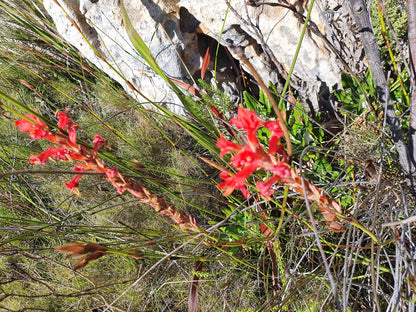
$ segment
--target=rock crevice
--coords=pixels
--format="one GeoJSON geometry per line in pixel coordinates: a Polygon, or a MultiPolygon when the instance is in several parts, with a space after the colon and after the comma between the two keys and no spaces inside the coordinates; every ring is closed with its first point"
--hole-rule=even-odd
{"type": "MultiPolygon", "coordinates": [[[[224,48],[238,46],[243,48],[247,57],[265,81],[281,86],[284,82],[286,73],[290,67],[303,25],[303,20],[307,7],[307,2],[282,0],[269,5],[254,1],[237,0],[232,2],[232,7],[226,0],[123,0],[133,26],[150,49],[156,60],[168,76],[192,84],[199,78],[202,61],[208,47],[216,49],[219,41],[224,48]]],[[[119,0],[44,0],[44,6],[55,22],[58,32],[87,58],[119,83],[140,101],[146,98],[165,104],[173,112],[184,115],[184,111],[175,95],[161,78],[157,76],[148,68],[130,42],[123,24],[119,0]],[[144,98],[130,90],[126,81],[132,84],[143,94],[144,98]]],[[[310,27],[304,40],[291,82],[292,87],[315,111],[328,97],[320,98],[320,90],[330,90],[340,84],[340,71],[346,71],[345,66],[351,66],[350,70],[357,73],[364,69],[351,67],[362,55],[362,49],[356,42],[354,33],[345,21],[349,20],[349,13],[341,1],[317,0],[312,13],[310,27]]],[[[216,75],[220,87],[235,101],[241,100],[241,70],[236,56],[232,57],[233,48],[222,52],[217,61],[217,73],[208,74],[206,80],[216,75]]]]}

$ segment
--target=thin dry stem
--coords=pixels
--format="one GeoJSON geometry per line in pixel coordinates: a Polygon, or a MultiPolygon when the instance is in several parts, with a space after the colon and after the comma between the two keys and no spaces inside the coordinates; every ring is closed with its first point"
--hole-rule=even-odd
{"type": "Polygon", "coordinates": [[[285,139],[286,140],[287,154],[290,162],[292,156],[292,147],[289,133],[286,124],[285,118],[283,117],[273,96],[266,85],[264,83],[262,79],[258,73],[250,62],[245,55],[241,47],[237,47],[233,49],[240,59],[248,68],[254,77],[257,82],[263,90],[268,98],[278,119],[281,128],[284,133],[285,139]]]}

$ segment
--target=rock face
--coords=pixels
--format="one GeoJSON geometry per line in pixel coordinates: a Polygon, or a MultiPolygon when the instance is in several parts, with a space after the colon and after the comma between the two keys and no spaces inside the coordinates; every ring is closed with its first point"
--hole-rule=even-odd
{"type": "MultiPolygon", "coordinates": [[[[169,77],[191,84],[200,78],[200,69],[205,52],[209,47],[215,56],[218,40],[224,47],[219,51],[216,76],[221,88],[237,101],[239,93],[243,87],[238,59],[234,54],[234,47],[241,47],[250,61],[260,74],[265,82],[283,83],[291,65],[304,23],[308,7],[307,1],[289,1],[283,0],[265,5],[259,0],[236,0],[231,2],[232,6],[225,0],[124,0],[124,4],[131,20],[133,26],[148,46],[159,65],[169,77]]],[[[55,22],[58,32],[87,58],[128,90],[132,96],[143,102],[153,101],[162,102],[173,112],[183,115],[184,111],[177,98],[164,81],[152,72],[132,46],[124,27],[119,0],[44,0],[44,6],[55,22]],[[141,92],[134,92],[129,88],[127,81],[141,92]]],[[[349,66],[348,61],[340,62],[340,58],[347,59],[361,57],[361,48],[357,45],[350,52],[342,42],[346,40],[352,43],[356,41],[351,28],[336,24],[349,18],[347,8],[337,3],[343,0],[317,0],[313,9],[310,26],[304,39],[295,68],[292,86],[316,110],[318,107],[322,90],[328,91],[340,82],[340,71],[346,71],[345,66],[349,66]]],[[[207,75],[206,80],[213,76],[214,64],[213,58],[210,63],[211,76],[207,75]]]]}

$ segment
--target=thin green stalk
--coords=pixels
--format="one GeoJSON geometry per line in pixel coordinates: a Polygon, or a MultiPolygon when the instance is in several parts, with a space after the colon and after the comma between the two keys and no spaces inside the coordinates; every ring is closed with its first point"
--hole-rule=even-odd
{"type": "Polygon", "coordinates": [[[241,47],[237,47],[234,51],[238,56],[245,66],[247,66],[251,73],[254,77],[260,87],[266,95],[272,105],[274,111],[277,117],[280,126],[284,134],[286,142],[286,151],[290,162],[292,155],[292,146],[290,136],[286,124],[286,122],[283,117],[273,96],[254,67],[247,58],[244,53],[241,47]]]}
{"type": "Polygon", "coordinates": [[[381,25],[381,33],[389,53],[389,55],[393,65],[393,67],[397,75],[397,80],[398,78],[401,88],[401,89],[405,97],[408,106],[409,104],[410,106],[410,101],[409,96],[405,88],[401,74],[397,66],[390,43],[387,36],[386,27],[383,14],[384,12],[382,4],[381,4],[379,0],[379,14],[381,25]]]}
{"type": "Polygon", "coordinates": [[[311,0],[309,4],[308,12],[307,13],[302,30],[301,36],[299,40],[291,66],[284,86],[281,95],[279,103],[279,107],[282,105],[285,100],[284,98],[287,90],[290,85],[290,80],[293,73],[294,68],[300,51],[305,34],[308,27],[308,24],[313,7],[315,0],[311,0]]]}
{"type": "Polygon", "coordinates": [[[285,209],[287,202],[289,187],[287,186],[285,186],[283,196],[283,201],[281,205],[281,215],[279,221],[278,226],[275,232],[276,234],[273,236],[278,236],[280,233],[283,223],[285,212],[286,209],[285,209]]]}
{"type": "Polygon", "coordinates": [[[222,26],[220,33],[216,50],[215,60],[214,65],[214,78],[216,82],[217,80],[217,69],[218,55],[221,44],[221,38],[224,31],[225,26],[227,18],[229,12],[229,8],[231,3],[231,0],[226,0],[228,3],[222,26]]]}

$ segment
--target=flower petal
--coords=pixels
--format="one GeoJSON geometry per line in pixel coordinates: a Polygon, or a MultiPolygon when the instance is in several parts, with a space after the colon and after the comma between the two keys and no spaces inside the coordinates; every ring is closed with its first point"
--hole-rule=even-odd
{"type": "Polygon", "coordinates": [[[291,172],[289,167],[287,163],[283,162],[280,162],[278,163],[272,167],[271,171],[277,175],[281,178],[285,178],[289,177],[291,172]]]}
{"type": "Polygon", "coordinates": [[[284,134],[280,127],[279,123],[276,121],[268,121],[270,122],[266,122],[264,126],[271,131],[271,134],[269,142],[269,148],[268,153],[269,155],[273,155],[277,152],[278,152],[280,138],[282,138],[284,134]]]}
{"type": "Polygon", "coordinates": [[[80,174],[76,174],[69,183],[65,183],[64,185],[69,189],[72,190],[76,189],[79,185],[79,181],[82,177],[82,175],[80,174]]]}
{"type": "Polygon", "coordinates": [[[58,120],[58,127],[63,130],[67,130],[68,132],[69,142],[71,146],[75,147],[77,146],[76,141],[76,133],[77,129],[80,129],[80,127],[74,123],[73,123],[71,119],[66,113],[62,112],[58,112],[57,114],[58,120]]]}
{"type": "Polygon", "coordinates": [[[263,195],[271,196],[274,192],[274,190],[270,189],[272,185],[274,185],[279,179],[280,181],[280,177],[276,175],[274,175],[265,182],[258,181],[256,184],[260,194],[263,195]]]}
{"type": "Polygon", "coordinates": [[[35,116],[30,114],[26,114],[25,117],[32,120],[33,122],[30,121],[26,119],[22,119],[18,120],[15,121],[15,125],[19,127],[20,131],[23,132],[29,133],[31,138],[35,140],[38,139],[45,138],[51,140],[54,136],[48,129],[48,127],[45,122],[42,121],[42,120],[35,116]]]}
{"type": "Polygon", "coordinates": [[[30,159],[29,160],[30,163],[36,164],[40,164],[45,165],[47,160],[51,157],[58,160],[59,159],[66,160],[69,153],[69,150],[61,148],[54,148],[48,147],[48,149],[40,154],[38,155],[32,155],[30,159]]]}
{"type": "Polygon", "coordinates": [[[240,169],[245,167],[248,166],[253,166],[257,168],[259,165],[259,159],[262,157],[257,153],[253,152],[250,148],[246,148],[231,158],[231,161],[233,165],[236,169],[240,169]]]}
{"type": "Polygon", "coordinates": [[[230,123],[235,125],[237,128],[242,129],[249,133],[256,132],[264,123],[263,121],[259,119],[254,111],[248,110],[242,107],[238,107],[238,118],[231,118],[230,123]]]}
{"type": "Polygon", "coordinates": [[[96,134],[94,137],[93,144],[94,142],[94,156],[97,157],[98,157],[98,149],[101,145],[105,146],[108,145],[108,141],[103,139],[100,134],[96,134]]]}
{"type": "Polygon", "coordinates": [[[234,151],[239,151],[243,149],[244,147],[241,145],[231,142],[224,138],[222,134],[221,133],[221,137],[218,139],[217,140],[216,146],[221,149],[220,156],[221,157],[222,157],[227,154],[234,151]]]}

